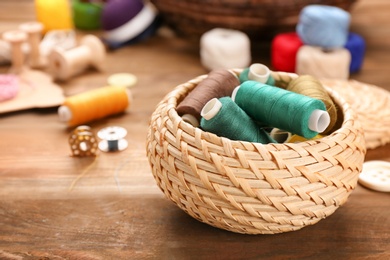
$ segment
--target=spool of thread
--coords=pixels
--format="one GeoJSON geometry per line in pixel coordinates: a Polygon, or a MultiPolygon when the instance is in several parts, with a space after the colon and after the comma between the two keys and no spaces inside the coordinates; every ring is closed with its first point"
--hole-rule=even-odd
{"type": "Polygon", "coordinates": [[[157,11],[153,4],[149,2],[144,4],[142,0],[117,0],[107,2],[103,9],[101,18],[102,26],[105,31],[104,40],[110,48],[116,48],[143,40],[152,35],[157,29],[159,24],[159,20],[157,16],[157,11]]]}
{"type": "Polygon", "coordinates": [[[44,25],[44,33],[50,30],[69,29],[73,29],[72,15],[68,0],[55,0],[57,1],[49,0],[35,0],[35,5],[37,20],[44,25]]]}
{"type": "Polygon", "coordinates": [[[277,128],[273,128],[271,132],[270,133],[271,138],[272,138],[279,143],[296,143],[310,140],[314,140],[319,139],[324,137],[324,135],[319,134],[310,139],[307,139],[301,136],[297,135],[293,135],[289,132],[282,130],[281,130],[277,128]]]}
{"type": "Polygon", "coordinates": [[[131,92],[127,89],[123,87],[114,86],[110,86],[92,90],[66,98],[62,106],[59,107],[58,112],[60,121],[66,122],[69,126],[79,125],[99,119],[125,111],[131,102],[131,92]]]}
{"type": "Polygon", "coordinates": [[[248,80],[252,80],[267,84],[268,85],[272,85],[272,86],[276,83],[271,75],[271,71],[268,68],[268,67],[262,64],[256,63],[249,66],[251,67],[246,68],[240,73],[239,77],[240,83],[242,83],[248,80]]]}
{"type": "Polygon", "coordinates": [[[18,94],[19,90],[19,82],[18,78],[14,75],[0,75],[0,102],[12,99],[18,94]]]}
{"type": "Polygon", "coordinates": [[[28,42],[30,47],[29,58],[29,64],[31,68],[40,68],[44,67],[45,63],[45,62],[40,52],[40,45],[42,34],[43,28],[43,24],[42,24],[38,22],[27,22],[27,23],[20,24],[19,29],[23,31],[27,34],[28,38],[28,42]]]}
{"type": "Polygon", "coordinates": [[[301,136],[297,135],[292,135],[287,141],[286,139],[286,143],[295,143],[302,142],[310,140],[315,140],[320,139],[324,137],[324,135],[319,134],[310,139],[307,139],[301,136]]]}
{"type": "Polygon", "coordinates": [[[311,75],[317,78],[342,79],[349,79],[349,69],[351,61],[351,56],[350,52],[346,49],[342,48],[333,49],[329,51],[325,51],[319,47],[305,45],[300,48],[297,55],[297,63],[296,70],[297,74],[304,75],[311,75]]]}
{"type": "Polygon", "coordinates": [[[81,40],[80,45],[72,49],[66,51],[62,49],[56,48],[53,50],[49,57],[49,67],[55,79],[61,80],[65,81],[72,77],[81,73],[91,66],[99,70],[102,70],[104,60],[106,55],[105,48],[102,42],[96,36],[90,35],[85,35],[81,40]]]}
{"type": "Polygon", "coordinates": [[[246,34],[240,31],[229,29],[219,28],[215,28],[203,34],[200,40],[200,52],[201,62],[204,67],[210,70],[219,69],[244,68],[249,66],[251,60],[250,39],[246,34]]]}
{"type": "Polygon", "coordinates": [[[330,120],[329,115],[326,111],[324,103],[320,100],[305,96],[279,88],[252,81],[246,81],[233,91],[232,98],[250,117],[257,121],[292,133],[297,134],[309,139],[322,132],[328,127],[330,120]]]}
{"type": "Polygon", "coordinates": [[[82,30],[95,30],[101,28],[101,15],[104,4],[104,1],[89,1],[77,0],[73,0],[72,2],[73,20],[75,27],[82,30]]]}
{"type": "Polygon", "coordinates": [[[349,71],[350,69],[350,73],[354,73],[359,71],[361,69],[364,59],[365,51],[366,47],[365,40],[359,35],[355,33],[349,33],[348,37],[348,41],[344,47],[345,48],[350,52],[351,56],[351,61],[349,71]]]}
{"type": "Polygon", "coordinates": [[[261,128],[239,107],[234,103],[230,97],[223,97],[219,99],[214,98],[207,102],[201,112],[202,117],[201,122],[201,128],[206,131],[211,132],[219,136],[227,137],[232,140],[238,140],[259,143],[272,143],[276,142],[268,135],[268,133],[261,128]]]}
{"type": "Polygon", "coordinates": [[[329,125],[323,133],[326,134],[330,132],[333,128],[338,120],[337,115],[337,110],[335,105],[333,101],[326,90],[323,86],[317,79],[312,76],[308,75],[303,75],[291,80],[287,87],[287,90],[317,99],[323,101],[326,107],[326,111],[327,111],[330,117],[330,121],[329,125]]]}
{"type": "Polygon", "coordinates": [[[296,70],[296,58],[299,48],[303,46],[303,43],[300,38],[296,32],[292,32],[290,33],[285,33],[279,34],[272,40],[271,47],[271,63],[274,70],[294,73],[296,70]]]}
{"type": "Polygon", "coordinates": [[[15,30],[13,31],[8,31],[3,34],[3,39],[11,45],[11,56],[12,62],[11,60],[12,65],[11,70],[14,73],[20,73],[23,69],[25,59],[24,54],[22,50],[22,45],[27,39],[27,34],[24,32],[19,30],[15,30]]]}
{"type": "Polygon", "coordinates": [[[207,102],[213,98],[218,98],[226,96],[230,96],[235,87],[237,87],[240,83],[237,77],[227,70],[220,69],[211,71],[206,78],[199,83],[180,103],[177,107],[177,113],[182,117],[184,121],[191,124],[195,127],[199,126],[199,121],[201,117],[200,113],[202,109],[207,102]]]}
{"type": "Polygon", "coordinates": [[[338,48],[342,47],[347,43],[350,21],[350,14],[342,9],[334,6],[318,5],[308,5],[301,10],[299,17],[299,21],[297,25],[296,30],[300,38],[306,45],[319,46],[323,48],[338,48]]]}

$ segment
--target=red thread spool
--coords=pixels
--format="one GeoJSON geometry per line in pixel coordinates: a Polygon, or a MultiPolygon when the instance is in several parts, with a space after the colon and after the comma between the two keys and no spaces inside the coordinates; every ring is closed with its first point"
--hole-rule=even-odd
{"type": "Polygon", "coordinates": [[[278,71],[291,72],[295,72],[296,62],[296,56],[299,49],[303,44],[303,43],[296,32],[289,33],[285,33],[279,34],[273,39],[271,47],[271,62],[274,70],[278,71]]]}

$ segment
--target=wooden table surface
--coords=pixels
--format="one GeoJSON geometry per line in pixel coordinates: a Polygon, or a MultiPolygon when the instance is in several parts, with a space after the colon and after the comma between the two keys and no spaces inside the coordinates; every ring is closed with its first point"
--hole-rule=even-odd
{"type": "MultiPolygon", "coordinates": [[[[346,204],[329,217],[312,226],[306,227],[299,231],[275,235],[243,235],[217,229],[197,221],[186,214],[165,198],[155,183],[146,157],[145,142],[149,119],[157,103],[177,85],[207,72],[200,64],[198,45],[182,39],[159,34],[144,42],[108,53],[105,72],[90,71],[61,85],[67,95],[105,85],[107,76],[119,72],[130,72],[136,75],[140,81],[132,91],[134,99],[129,110],[124,114],[106,118],[89,124],[95,131],[108,126],[121,126],[127,129],[128,150],[116,153],[100,153],[97,160],[85,174],[81,176],[84,169],[93,162],[93,158],[71,158],[68,137],[71,130],[59,121],[55,108],[27,110],[0,115],[0,259],[268,259],[390,259],[390,204],[389,193],[380,193],[358,186],[346,204]]],[[[352,10],[352,29],[366,38],[368,47],[364,66],[361,72],[351,76],[357,80],[390,89],[390,2],[386,0],[360,0],[352,10]]],[[[0,0],[0,31],[16,28],[17,24],[35,19],[33,0],[0,0]]],[[[390,161],[390,144],[367,152],[366,160],[381,160],[390,161]]],[[[255,48],[253,61],[269,64],[269,44],[260,44],[255,48]]],[[[9,68],[1,67],[0,72],[5,73],[9,68]]]]}

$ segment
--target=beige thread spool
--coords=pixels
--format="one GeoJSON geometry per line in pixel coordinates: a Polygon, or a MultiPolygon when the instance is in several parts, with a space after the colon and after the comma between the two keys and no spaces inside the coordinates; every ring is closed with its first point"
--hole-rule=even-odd
{"type": "Polygon", "coordinates": [[[69,142],[72,153],[72,156],[82,157],[85,156],[96,156],[98,143],[96,138],[91,129],[89,126],[88,126],[83,125],[78,127],[73,131],[69,137],[69,142]]]}
{"type": "Polygon", "coordinates": [[[22,45],[27,39],[27,35],[25,32],[18,30],[14,30],[12,31],[8,31],[3,34],[3,39],[8,42],[11,46],[11,64],[12,62],[11,72],[18,74],[19,73],[23,70],[24,62],[24,54],[22,50],[22,45]]]}
{"type": "Polygon", "coordinates": [[[27,34],[28,38],[28,42],[30,46],[29,63],[30,67],[33,68],[40,68],[44,67],[45,63],[40,53],[40,47],[39,47],[41,39],[41,35],[43,30],[43,26],[41,23],[37,22],[27,22],[29,23],[24,23],[19,26],[19,29],[23,31],[27,34]]]}
{"type": "Polygon", "coordinates": [[[91,35],[85,35],[81,40],[80,45],[76,47],[66,51],[62,49],[55,48],[49,56],[49,68],[53,75],[55,79],[61,80],[65,81],[72,77],[81,73],[91,66],[99,70],[103,69],[102,68],[103,64],[106,54],[105,48],[103,44],[100,39],[95,36],[91,35]]]}

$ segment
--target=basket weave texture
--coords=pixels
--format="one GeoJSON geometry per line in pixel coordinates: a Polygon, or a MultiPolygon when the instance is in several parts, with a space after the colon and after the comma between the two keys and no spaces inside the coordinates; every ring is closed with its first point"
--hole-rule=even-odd
{"type": "Polygon", "coordinates": [[[246,33],[252,38],[256,38],[261,39],[268,35],[269,38],[279,32],[293,30],[298,21],[298,17],[301,10],[305,5],[316,4],[333,5],[348,10],[356,0],[295,0],[291,1],[281,0],[183,0],[151,0],[160,12],[165,21],[181,35],[194,38],[198,38],[205,32],[217,27],[227,28],[239,30],[246,33]]]}
{"type": "MultiPolygon", "coordinates": [[[[333,213],[337,208],[345,203],[357,184],[358,175],[361,171],[366,150],[362,128],[349,105],[335,92],[327,88],[332,97],[344,114],[342,126],[330,135],[320,139],[296,143],[274,144],[263,144],[230,140],[191,126],[183,121],[176,111],[176,105],[207,75],[204,75],[179,85],[160,102],[152,115],[147,137],[147,154],[155,180],[164,194],[180,208],[196,219],[215,227],[239,233],[254,234],[271,234],[298,230],[308,225],[314,224],[333,213]]],[[[297,75],[279,72],[272,74],[278,85],[284,85],[297,75]]]]}

